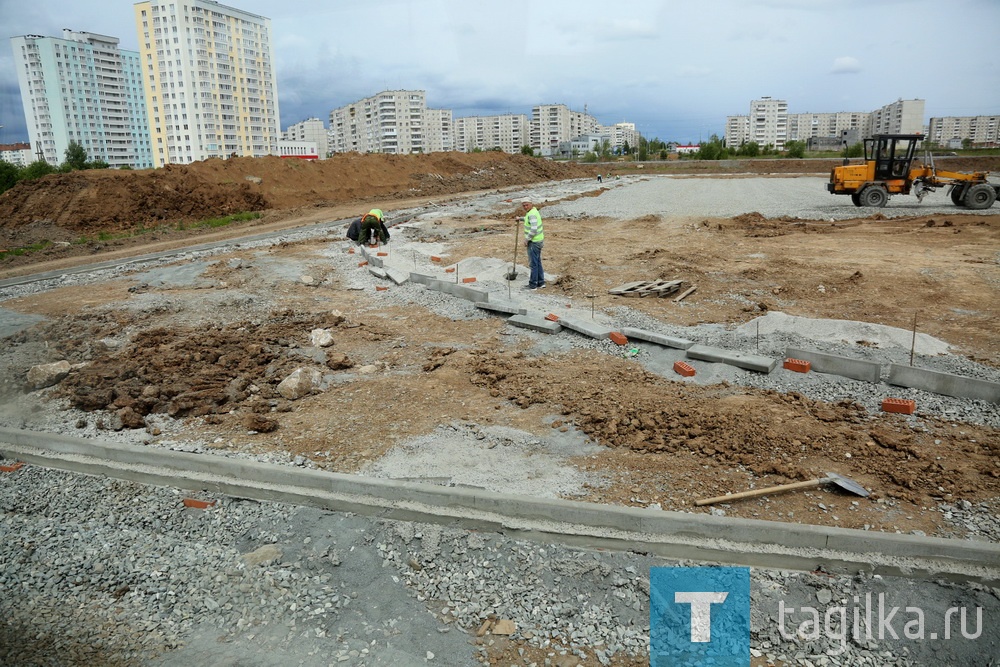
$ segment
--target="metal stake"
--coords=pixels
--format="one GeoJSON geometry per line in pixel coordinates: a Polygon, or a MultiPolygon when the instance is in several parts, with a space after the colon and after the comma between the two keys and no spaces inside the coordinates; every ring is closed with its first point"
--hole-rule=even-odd
{"type": "Polygon", "coordinates": [[[913,366],[915,348],[915,344],[917,321],[917,314],[915,311],[913,322],[913,330],[911,346],[910,362],[910,366],[913,366]]]}

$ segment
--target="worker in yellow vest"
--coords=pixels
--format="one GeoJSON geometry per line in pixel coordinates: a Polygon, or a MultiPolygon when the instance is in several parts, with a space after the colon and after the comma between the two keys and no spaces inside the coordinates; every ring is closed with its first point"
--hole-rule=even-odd
{"type": "Polygon", "coordinates": [[[545,279],[542,264],[542,251],[544,236],[542,218],[538,210],[529,199],[525,199],[521,201],[524,214],[524,243],[528,253],[530,271],[528,289],[535,290],[546,287],[545,279]]]}

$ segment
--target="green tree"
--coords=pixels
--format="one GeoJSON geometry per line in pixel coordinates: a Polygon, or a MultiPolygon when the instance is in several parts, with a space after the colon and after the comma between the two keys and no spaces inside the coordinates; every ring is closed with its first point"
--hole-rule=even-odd
{"type": "Polygon", "coordinates": [[[736,153],[741,156],[753,158],[758,156],[760,152],[760,146],[755,142],[751,141],[743,144],[736,153]]]}
{"type": "Polygon", "coordinates": [[[603,139],[600,145],[599,151],[599,155],[602,160],[606,161],[611,159],[612,155],[611,142],[607,139],[603,139]]]}
{"type": "Polygon", "coordinates": [[[19,178],[19,174],[20,170],[14,165],[0,159],[0,193],[10,189],[16,184],[19,178]]]}
{"type": "Polygon", "coordinates": [[[599,160],[597,153],[592,151],[588,151],[583,155],[582,161],[586,163],[595,163],[599,160]]]}
{"type": "Polygon", "coordinates": [[[23,168],[20,172],[19,180],[33,180],[49,174],[56,173],[57,169],[44,160],[38,160],[23,168]]]}
{"type": "Polygon", "coordinates": [[[531,146],[527,145],[523,145],[520,151],[522,155],[534,156],[534,151],[531,146]]]}
{"type": "Polygon", "coordinates": [[[843,157],[848,158],[852,158],[863,157],[864,153],[864,148],[863,143],[859,142],[845,148],[842,153],[843,157]]]}
{"type": "Polygon", "coordinates": [[[708,141],[701,143],[699,149],[695,155],[696,159],[707,160],[717,160],[728,159],[730,156],[729,150],[725,146],[723,141],[717,135],[713,134],[708,141]]]}
{"type": "Polygon", "coordinates": [[[622,148],[622,153],[626,155],[628,155],[632,153],[632,149],[627,141],[625,141],[622,148]]]}
{"type": "Polygon", "coordinates": [[[64,153],[65,157],[65,163],[73,170],[82,170],[88,168],[88,156],[86,151],[81,144],[75,141],[71,141],[64,153]]]}
{"type": "Polygon", "coordinates": [[[785,151],[788,158],[804,158],[806,147],[805,141],[793,140],[785,143],[785,151]]]}

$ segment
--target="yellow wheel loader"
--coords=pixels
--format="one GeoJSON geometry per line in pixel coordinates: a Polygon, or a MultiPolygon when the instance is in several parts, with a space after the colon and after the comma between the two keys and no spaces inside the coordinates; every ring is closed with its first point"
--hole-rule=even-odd
{"type": "Polygon", "coordinates": [[[987,181],[988,172],[961,173],[936,169],[929,153],[926,164],[913,166],[913,159],[917,146],[925,137],[919,134],[878,134],[864,140],[865,160],[863,164],[851,165],[846,158],[843,166],[835,167],[831,172],[827,190],[834,195],[850,195],[855,206],[884,207],[891,195],[914,193],[920,202],[925,195],[941,187],[950,187],[950,198],[955,205],[974,210],[988,209],[1000,196],[1000,186],[987,181]]]}

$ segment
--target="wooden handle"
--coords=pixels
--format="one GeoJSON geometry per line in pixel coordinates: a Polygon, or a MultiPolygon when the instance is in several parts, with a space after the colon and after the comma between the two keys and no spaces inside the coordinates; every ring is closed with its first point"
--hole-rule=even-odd
{"type": "Polygon", "coordinates": [[[697,506],[711,505],[715,503],[765,495],[778,492],[789,490],[813,487],[828,482],[828,477],[776,486],[762,488],[733,494],[698,500],[693,503],[697,506]]]}

